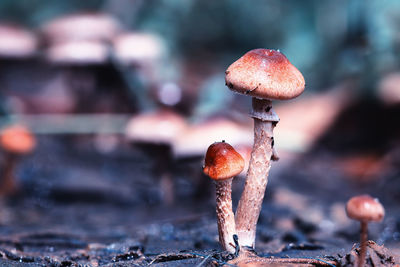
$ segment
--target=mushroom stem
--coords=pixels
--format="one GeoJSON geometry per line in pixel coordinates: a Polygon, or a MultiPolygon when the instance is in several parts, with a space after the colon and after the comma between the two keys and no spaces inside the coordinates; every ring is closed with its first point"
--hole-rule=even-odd
{"type": "Polygon", "coordinates": [[[216,210],[217,216],[219,237],[219,241],[223,249],[231,253],[235,253],[235,242],[232,236],[236,234],[234,215],[232,211],[232,203],[231,192],[232,178],[221,181],[216,181],[216,210]]]}
{"type": "Polygon", "coordinates": [[[2,175],[0,185],[0,195],[11,195],[16,192],[17,188],[16,181],[14,176],[14,172],[15,166],[17,162],[17,158],[15,154],[7,152],[4,159],[3,166],[2,175]]]}
{"type": "Polygon", "coordinates": [[[251,114],[254,118],[254,143],[248,170],[245,186],[240,199],[236,213],[236,229],[241,247],[249,247],[254,249],[255,245],[256,227],[260,212],[268,180],[268,175],[271,164],[271,158],[273,155],[273,130],[276,123],[279,119],[272,108],[271,101],[253,98],[253,101],[251,114]]]}
{"type": "Polygon", "coordinates": [[[359,258],[358,267],[363,267],[364,265],[365,260],[366,256],[367,238],[368,230],[367,231],[368,225],[369,224],[365,221],[361,221],[360,223],[361,225],[360,244],[360,251],[359,258]]]}

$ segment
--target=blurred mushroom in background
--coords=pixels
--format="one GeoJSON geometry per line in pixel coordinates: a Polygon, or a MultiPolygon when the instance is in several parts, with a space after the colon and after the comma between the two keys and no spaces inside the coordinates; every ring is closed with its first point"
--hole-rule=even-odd
{"type": "Polygon", "coordinates": [[[160,193],[162,202],[167,205],[170,205],[174,203],[175,195],[173,172],[174,163],[172,151],[172,146],[175,139],[179,139],[182,133],[187,127],[185,119],[180,115],[170,110],[165,109],[161,109],[156,111],[137,115],[130,120],[127,125],[125,134],[127,139],[137,148],[139,148],[148,158],[151,163],[155,178],[158,180],[160,193]]]}
{"type": "Polygon", "coordinates": [[[2,170],[0,186],[0,196],[7,196],[15,194],[18,190],[18,186],[16,178],[14,176],[15,169],[18,161],[20,157],[29,153],[35,148],[36,144],[36,140],[32,133],[28,129],[21,125],[11,125],[1,131],[0,142],[1,147],[3,151],[3,155],[2,170]]]}
{"type": "Polygon", "coordinates": [[[400,72],[395,72],[393,73],[387,74],[387,75],[383,77],[378,86],[378,95],[381,100],[387,105],[391,106],[392,105],[399,105],[400,103],[400,72]]]}
{"type": "Polygon", "coordinates": [[[38,45],[38,41],[36,35],[32,32],[28,30],[15,25],[7,24],[0,24],[0,58],[17,59],[21,59],[33,56],[37,51],[38,45]]]}
{"type": "Polygon", "coordinates": [[[57,43],[52,45],[46,52],[47,58],[50,62],[54,64],[75,65],[90,65],[103,64],[107,61],[108,55],[108,49],[106,44],[101,42],[98,40],[83,40],[74,41],[76,40],[62,43],[57,43]]]}
{"type": "MultiPolygon", "coordinates": [[[[194,194],[196,198],[209,198],[211,193],[212,188],[204,177],[204,175],[199,169],[204,154],[210,143],[225,141],[236,148],[243,146],[252,146],[252,141],[253,135],[251,125],[242,124],[227,118],[214,116],[214,118],[207,119],[203,121],[191,124],[179,137],[174,140],[173,149],[174,157],[180,162],[185,162],[187,167],[188,175],[192,179],[195,184],[195,192],[194,194]]],[[[241,154],[246,159],[245,155],[241,154]]]]}
{"type": "Polygon", "coordinates": [[[76,106],[76,111],[83,113],[98,112],[113,112],[118,111],[126,112],[134,110],[129,99],[123,89],[125,86],[118,72],[109,60],[110,52],[110,47],[112,40],[122,29],[120,23],[113,17],[107,14],[101,13],[77,13],[52,20],[42,25],[41,30],[46,48],[45,53],[46,58],[56,72],[63,76],[67,87],[72,93],[77,101],[76,106]],[[95,96],[97,101],[92,101],[95,96]]]}
{"type": "Polygon", "coordinates": [[[113,40],[113,61],[126,81],[130,90],[129,94],[138,100],[139,109],[143,110],[147,110],[151,109],[156,101],[163,103],[163,99],[160,99],[160,95],[158,94],[158,90],[162,90],[166,87],[162,85],[163,75],[165,75],[165,71],[161,69],[163,65],[163,60],[166,55],[166,47],[161,37],[151,33],[137,32],[125,32],[116,36],[113,40]],[[155,101],[150,101],[149,99],[152,94],[155,101]]]}
{"type": "Polygon", "coordinates": [[[240,124],[232,120],[224,118],[213,118],[201,122],[190,125],[185,132],[183,132],[181,136],[174,141],[174,154],[178,157],[194,157],[203,155],[210,143],[223,140],[235,147],[239,145],[250,144],[252,143],[252,133],[251,126],[240,124]]]}
{"type": "Polygon", "coordinates": [[[40,28],[45,38],[46,43],[50,44],[61,43],[72,41],[92,40],[108,42],[121,30],[121,26],[117,20],[108,14],[102,13],[76,13],[59,17],[49,21],[40,28]]]}
{"type": "Polygon", "coordinates": [[[306,97],[300,97],[288,104],[284,103],[277,105],[276,110],[281,119],[276,128],[277,133],[275,138],[276,144],[280,149],[299,152],[306,151],[311,148],[314,143],[324,134],[335,121],[342,111],[352,102],[351,89],[349,84],[343,84],[336,88],[333,88],[327,92],[310,95],[306,97]]]}

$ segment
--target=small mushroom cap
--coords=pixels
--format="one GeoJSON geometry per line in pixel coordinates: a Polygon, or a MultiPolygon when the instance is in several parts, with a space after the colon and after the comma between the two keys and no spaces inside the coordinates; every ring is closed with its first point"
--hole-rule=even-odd
{"type": "Polygon", "coordinates": [[[305,80],[301,73],[296,67],[292,65],[286,57],[278,51],[269,49],[255,49],[248,52],[228,67],[225,78],[227,86],[232,90],[239,93],[244,94],[263,99],[270,99],[283,100],[295,98],[303,92],[305,87],[305,80]]]}
{"type": "Polygon", "coordinates": [[[232,146],[225,142],[217,142],[210,145],[206,153],[205,161],[205,165],[203,169],[204,173],[214,180],[223,180],[231,178],[239,174],[243,170],[244,166],[244,159],[232,146]]]}
{"type": "Polygon", "coordinates": [[[34,137],[29,130],[22,126],[18,125],[14,125],[7,128],[2,131],[0,138],[0,143],[3,149],[9,152],[19,154],[26,154],[32,151],[36,145],[36,141],[34,137]]]}
{"type": "Polygon", "coordinates": [[[349,218],[356,220],[363,221],[373,221],[378,222],[382,220],[384,216],[385,212],[383,207],[381,203],[377,199],[372,197],[368,195],[361,195],[351,198],[347,203],[346,208],[346,212],[349,218]]]}

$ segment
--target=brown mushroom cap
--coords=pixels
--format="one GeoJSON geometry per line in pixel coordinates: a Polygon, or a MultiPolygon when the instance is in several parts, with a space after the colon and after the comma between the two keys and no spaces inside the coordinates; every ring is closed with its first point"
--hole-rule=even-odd
{"type": "Polygon", "coordinates": [[[18,125],[14,125],[7,128],[2,131],[0,138],[0,143],[3,149],[12,153],[21,154],[26,154],[32,151],[36,145],[36,141],[34,137],[29,130],[22,126],[18,125]]]}
{"type": "Polygon", "coordinates": [[[232,146],[225,142],[217,142],[210,145],[206,153],[205,161],[205,165],[203,169],[204,173],[214,180],[223,180],[231,178],[239,174],[243,170],[244,166],[244,159],[232,146]]]}
{"type": "Polygon", "coordinates": [[[347,203],[346,208],[346,212],[349,218],[356,220],[363,221],[374,221],[378,222],[382,220],[384,216],[385,212],[383,207],[377,199],[372,197],[368,195],[362,195],[351,198],[347,203]]]}
{"type": "Polygon", "coordinates": [[[232,90],[239,93],[244,94],[263,99],[273,99],[282,100],[295,98],[303,92],[305,87],[305,83],[304,78],[298,69],[292,65],[284,55],[278,51],[269,49],[255,49],[246,53],[246,54],[229,66],[226,72],[226,85],[232,90]]]}

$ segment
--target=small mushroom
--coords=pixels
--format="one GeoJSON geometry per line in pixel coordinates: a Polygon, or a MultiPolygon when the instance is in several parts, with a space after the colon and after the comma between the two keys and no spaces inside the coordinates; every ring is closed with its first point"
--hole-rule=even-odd
{"type": "Polygon", "coordinates": [[[280,100],[285,100],[294,98],[301,94],[304,90],[305,84],[304,78],[298,69],[292,65],[284,55],[278,51],[269,49],[255,49],[248,52],[229,67],[226,72],[226,83],[229,89],[239,93],[252,96],[252,109],[250,114],[254,119],[254,143],[248,170],[246,183],[236,211],[236,224],[240,246],[254,248],[255,244],[256,227],[260,212],[268,179],[269,170],[271,166],[270,161],[278,158],[274,150],[274,145],[273,130],[279,119],[272,107],[271,99],[280,100]]]}
{"type": "Polygon", "coordinates": [[[13,125],[3,130],[0,137],[0,144],[5,153],[4,158],[3,167],[3,171],[0,184],[0,195],[10,195],[14,194],[17,190],[17,186],[16,181],[14,177],[14,170],[19,156],[24,155],[29,153],[33,150],[36,145],[36,141],[34,137],[27,128],[20,125],[13,125]]]}
{"type": "Polygon", "coordinates": [[[367,232],[368,222],[374,221],[375,222],[381,222],[385,214],[384,208],[381,203],[377,199],[372,197],[368,195],[361,195],[351,198],[347,203],[346,208],[346,212],[348,217],[355,220],[360,221],[361,226],[360,243],[360,252],[359,256],[358,265],[360,267],[364,266],[365,259],[366,255],[367,237],[367,232]]]}
{"type": "Polygon", "coordinates": [[[216,209],[218,224],[219,240],[222,248],[231,253],[234,253],[236,248],[235,244],[234,235],[236,234],[236,230],[234,216],[232,209],[231,189],[233,177],[239,174],[244,169],[244,160],[240,154],[230,145],[224,141],[222,142],[217,142],[210,145],[206,152],[205,163],[203,170],[205,174],[215,181],[216,187],[216,209]]]}

